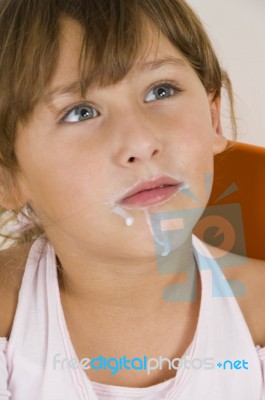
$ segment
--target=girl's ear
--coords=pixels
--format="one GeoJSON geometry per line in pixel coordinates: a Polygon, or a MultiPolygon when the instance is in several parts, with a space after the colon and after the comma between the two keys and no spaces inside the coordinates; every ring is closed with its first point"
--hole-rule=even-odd
{"type": "Polygon", "coordinates": [[[223,152],[227,146],[228,141],[223,134],[221,122],[221,113],[220,115],[221,102],[220,97],[214,97],[214,93],[211,93],[208,97],[210,106],[212,119],[213,135],[213,155],[223,152]]]}
{"type": "Polygon", "coordinates": [[[10,173],[7,172],[4,168],[0,166],[0,206],[1,206],[8,210],[17,210],[23,206],[26,202],[26,200],[22,194],[22,193],[15,182],[10,173]]]}

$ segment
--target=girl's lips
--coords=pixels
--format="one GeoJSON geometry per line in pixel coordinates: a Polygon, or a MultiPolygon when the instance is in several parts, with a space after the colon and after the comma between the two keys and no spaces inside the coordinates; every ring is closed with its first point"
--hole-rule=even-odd
{"type": "Polygon", "coordinates": [[[175,194],[177,193],[182,185],[179,182],[179,184],[162,187],[157,187],[152,189],[141,191],[135,194],[124,199],[120,203],[120,205],[125,206],[130,206],[130,208],[144,207],[162,202],[164,202],[169,199],[175,194]]]}

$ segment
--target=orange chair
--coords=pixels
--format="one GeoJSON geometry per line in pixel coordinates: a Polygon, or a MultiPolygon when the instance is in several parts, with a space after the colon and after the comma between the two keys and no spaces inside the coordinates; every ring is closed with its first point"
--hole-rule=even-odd
{"type": "Polygon", "coordinates": [[[214,180],[212,192],[207,206],[202,216],[194,229],[194,233],[207,243],[217,246],[227,251],[253,258],[265,260],[265,213],[264,209],[265,203],[265,148],[247,144],[230,141],[228,141],[228,146],[224,152],[214,157],[214,180]],[[204,226],[204,229],[198,229],[197,225],[204,226]]]}

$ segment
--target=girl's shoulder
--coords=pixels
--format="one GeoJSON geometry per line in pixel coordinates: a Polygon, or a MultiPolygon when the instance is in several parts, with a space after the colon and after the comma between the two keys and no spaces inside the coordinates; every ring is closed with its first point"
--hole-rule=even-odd
{"type": "Polygon", "coordinates": [[[18,301],[18,296],[21,285],[26,263],[29,251],[32,244],[31,243],[19,246],[10,248],[0,251],[0,337],[9,337],[12,329],[12,326],[18,301]]]}
{"type": "MultiPolygon", "coordinates": [[[[227,280],[240,282],[244,286],[244,294],[238,296],[234,293],[237,301],[242,312],[251,334],[255,345],[260,345],[261,347],[265,347],[265,261],[241,256],[233,253],[228,253],[232,261],[231,266],[222,268],[222,271],[227,280]]],[[[227,252],[204,243],[217,262],[218,264],[218,259],[227,254],[227,252]]]]}

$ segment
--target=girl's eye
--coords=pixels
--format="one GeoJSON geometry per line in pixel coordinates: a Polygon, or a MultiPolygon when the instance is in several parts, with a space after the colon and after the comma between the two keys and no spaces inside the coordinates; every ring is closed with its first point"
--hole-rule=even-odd
{"type": "Polygon", "coordinates": [[[172,84],[162,83],[164,84],[160,84],[151,89],[148,93],[145,100],[147,102],[164,99],[164,98],[168,98],[173,96],[178,92],[180,92],[180,89],[178,89],[174,86],[172,84]]]}
{"type": "Polygon", "coordinates": [[[91,106],[87,105],[79,105],[66,112],[61,121],[63,122],[74,123],[83,121],[91,119],[96,117],[100,114],[99,113],[96,109],[91,106]]]}

